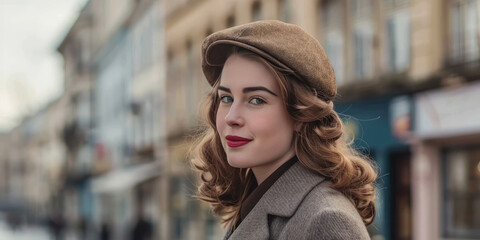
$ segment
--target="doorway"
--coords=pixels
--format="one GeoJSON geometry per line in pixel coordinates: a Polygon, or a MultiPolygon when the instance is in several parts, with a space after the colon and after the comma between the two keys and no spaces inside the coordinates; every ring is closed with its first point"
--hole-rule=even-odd
{"type": "Polygon", "coordinates": [[[412,239],[412,219],[411,189],[411,155],[410,151],[406,150],[404,151],[392,151],[390,155],[391,191],[391,228],[392,240],[408,240],[412,239]]]}

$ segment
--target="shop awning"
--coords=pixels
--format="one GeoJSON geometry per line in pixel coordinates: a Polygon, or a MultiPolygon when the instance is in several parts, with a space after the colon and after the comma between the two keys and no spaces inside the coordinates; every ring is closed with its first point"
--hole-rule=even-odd
{"type": "Polygon", "coordinates": [[[114,193],[130,189],[136,185],[142,182],[155,177],[160,174],[160,168],[158,162],[152,162],[154,163],[149,163],[126,167],[112,170],[106,174],[92,179],[92,191],[99,194],[106,193],[114,193]]]}

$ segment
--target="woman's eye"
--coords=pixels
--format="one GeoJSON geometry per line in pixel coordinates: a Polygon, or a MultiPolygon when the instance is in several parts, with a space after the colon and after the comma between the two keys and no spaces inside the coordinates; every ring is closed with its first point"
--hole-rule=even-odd
{"type": "Polygon", "coordinates": [[[220,100],[224,103],[229,103],[233,102],[233,98],[229,96],[222,96],[220,100]]]}
{"type": "Polygon", "coordinates": [[[251,103],[255,105],[260,105],[265,103],[266,102],[262,99],[258,98],[254,98],[250,100],[250,104],[251,103]]]}

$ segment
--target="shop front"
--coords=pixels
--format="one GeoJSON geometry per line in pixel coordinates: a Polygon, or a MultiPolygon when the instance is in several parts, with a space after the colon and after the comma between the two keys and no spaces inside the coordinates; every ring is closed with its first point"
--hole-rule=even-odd
{"type": "Polygon", "coordinates": [[[354,137],[354,148],[372,158],[379,171],[376,183],[377,196],[376,205],[377,214],[373,225],[369,226],[368,230],[372,239],[411,239],[411,187],[410,177],[411,153],[409,145],[403,141],[411,135],[411,98],[407,95],[393,95],[348,102],[337,102],[335,109],[342,117],[348,134],[354,137]]]}
{"type": "Polygon", "coordinates": [[[412,180],[416,183],[412,186],[414,239],[480,239],[480,82],[472,82],[456,88],[434,90],[417,94],[414,98],[415,106],[415,128],[412,140],[413,151],[412,172],[412,180]]]}

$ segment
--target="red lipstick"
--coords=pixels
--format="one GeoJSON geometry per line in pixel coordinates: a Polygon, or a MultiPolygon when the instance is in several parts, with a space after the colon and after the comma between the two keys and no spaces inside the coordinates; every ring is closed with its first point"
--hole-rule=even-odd
{"type": "Polygon", "coordinates": [[[237,136],[229,135],[226,136],[227,144],[230,147],[239,147],[249,143],[251,140],[252,139],[248,139],[237,136]]]}

